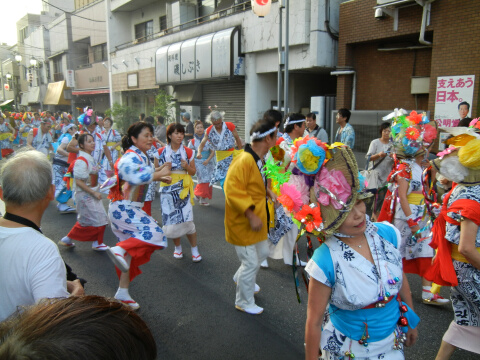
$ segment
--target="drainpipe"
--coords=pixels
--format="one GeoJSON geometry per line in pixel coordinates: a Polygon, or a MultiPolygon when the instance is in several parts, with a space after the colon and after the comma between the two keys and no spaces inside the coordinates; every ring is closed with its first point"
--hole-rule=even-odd
{"type": "Polygon", "coordinates": [[[425,40],[425,31],[428,13],[431,11],[431,3],[436,0],[428,0],[422,4],[418,2],[418,0],[417,1],[423,8],[422,20],[420,34],[419,41],[421,44],[430,46],[433,44],[432,43],[425,40]]]}
{"type": "Polygon", "coordinates": [[[351,107],[351,111],[355,110],[356,102],[356,71],[354,70],[341,70],[337,71],[331,71],[330,74],[333,75],[337,76],[342,75],[353,75],[352,95],[351,107]]]}

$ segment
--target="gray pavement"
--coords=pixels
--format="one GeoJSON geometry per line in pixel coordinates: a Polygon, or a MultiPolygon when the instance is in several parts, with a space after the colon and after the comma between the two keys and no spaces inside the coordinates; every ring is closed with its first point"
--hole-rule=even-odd
{"type": "MultiPolygon", "coordinates": [[[[305,287],[301,285],[301,305],[296,300],[291,268],[283,264],[283,261],[269,260],[270,268],[265,270],[261,269],[257,281],[262,290],[256,297],[257,304],[265,308],[264,313],[258,316],[247,315],[234,309],[235,288],[232,277],[239,264],[233,247],[224,241],[224,197],[222,191],[214,188],[214,198],[210,207],[193,206],[202,261],[194,264],[190,259],[190,249],[186,238],[181,240],[186,257],[182,260],[173,259],[173,243],[169,242],[169,247],[153,254],[150,262],[142,267],[143,273],[131,283],[130,293],[141,306],[138,313],[149,325],[157,342],[159,359],[304,359],[303,346],[307,299],[305,287]]],[[[62,256],[78,275],[87,279],[86,293],[112,297],[115,293],[118,283],[114,268],[106,254],[92,251],[90,243],[76,243],[76,248],[69,250],[62,249],[62,256]]],[[[419,341],[415,346],[406,350],[406,359],[434,359],[443,334],[453,317],[451,306],[440,307],[428,306],[421,303],[421,286],[419,276],[409,276],[411,283],[415,308],[422,320],[419,326],[419,341]]],[[[53,202],[45,213],[42,224],[44,234],[56,242],[68,232],[75,222],[75,214],[59,215],[53,202]]],[[[478,359],[478,355],[458,350],[451,359],[471,360],[478,359]]],[[[161,219],[158,197],[152,206],[154,218],[161,219]]],[[[116,241],[111,231],[107,227],[105,241],[109,245],[114,245],[116,241]]],[[[305,242],[301,240],[301,258],[305,259],[305,242]]],[[[448,296],[448,289],[442,289],[442,295],[448,296]]]]}

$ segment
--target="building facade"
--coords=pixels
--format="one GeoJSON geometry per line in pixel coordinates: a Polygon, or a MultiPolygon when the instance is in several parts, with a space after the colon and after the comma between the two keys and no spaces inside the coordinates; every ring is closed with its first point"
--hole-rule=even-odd
{"type": "MultiPolygon", "coordinates": [[[[193,119],[204,119],[209,112],[210,105],[226,112],[225,120],[234,122],[238,126],[241,137],[245,137],[252,124],[262,116],[263,112],[277,105],[277,78],[279,59],[278,49],[279,35],[279,1],[273,3],[270,14],[260,19],[251,10],[250,1],[227,0],[198,1],[194,0],[166,1],[131,0],[106,0],[110,83],[111,87],[111,102],[127,105],[149,115],[153,109],[155,96],[159,89],[164,89],[174,96],[178,108],[192,112],[193,119]]],[[[309,111],[312,96],[334,95],[336,91],[336,77],[329,74],[337,62],[337,40],[331,29],[338,29],[338,14],[340,1],[307,0],[303,1],[290,1],[289,18],[289,97],[287,107],[289,111],[309,111]]]]}

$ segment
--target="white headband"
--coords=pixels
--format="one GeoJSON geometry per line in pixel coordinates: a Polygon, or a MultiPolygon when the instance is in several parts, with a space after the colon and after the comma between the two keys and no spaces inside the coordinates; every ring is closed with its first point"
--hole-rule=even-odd
{"type": "Polygon", "coordinates": [[[302,122],[306,121],[306,119],[292,120],[291,121],[289,116],[285,121],[284,126],[288,126],[288,125],[302,122]]]}
{"type": "Polygon", "coordinates": [[[257,132],[255,132],[251,135],[250,140],[252,142],[257,139],[259,139],[263,138],[272,133],[278,128],[274,127],[263,133],[257,132]]]}

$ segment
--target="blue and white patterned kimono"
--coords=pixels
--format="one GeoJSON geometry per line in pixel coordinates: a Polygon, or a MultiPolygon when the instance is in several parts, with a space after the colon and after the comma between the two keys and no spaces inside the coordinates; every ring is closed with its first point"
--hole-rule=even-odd
{"type": "MultiPolygon", "coordinates": [[[[458,285],[451,288],[451,299],[455,317],[455,322],[459,325],[480,327],[480,270],[476,268],[471,264],[452,259],[454,268],[458,279],[458,285]]],[[[462,199],[473,200],[480,203],[480,185],[471,186],[457,185],[453,191],[448,201],[448,207],[457,200],[462,199]]],[[[445,238],[450,242],[459,246],[460,238],[460,227],[447,221],[445,238]]],[[[461,221],[461,214],[454,212],[448,212],[447,206],[447,216],[459,222],[461,221]]],[[[476,233],[475,247],[480,249],[480,227],[476,233]]]]}
{"type": "Polygon", "coordinates": [[[112,228],[119,241],[125,240],[131,237],[152,244],[156,246],[167,247],[167,240],[161,228],[154,218],[148,215],[142,209],[147,189],[153,178],[154,168],[145,154],[134,145],[128,150],[133,150],[133,152],[127,152],[122,157],[118,164],[118,174],[121,181],[124,182],[122,188],[123,200],[114,201],[110,203],[108,213],[112,228]]]}
{"type": "MultiPolygon", "coordinates": [[[[367,227],[365,234],[375,264],[373,264],[335,236],[328,238],[315,252],[305,269],[312,278],[327,286],[332,290],[326,317],[322,329],[321,341],[322,359],[336,360],[343,359],[347,350],[355,355],[355,359],[387,359],[391,360],[404,359],[403,349],[393,350],[395,336],[399,334],[398,320],[400,316],[399,303],[394,299],[386,304],[384,308],[363,308],[377,302],[381,287],[395,297],[402,286],[402,259],[396,247],[401,240],[399,232],[390,223],[372,223],[367,219],[367,227]],[[365,330],[365,321],[368,326],[369,340],[367,347],[358,343],[365,330]],[[394,284],[389,284],[387,280],[396,278],[401,279],[394,284]]],[[[419,320],[410,308],[404,315],[408,318],[411,328],[415,328],[419,320]]]]}
{"type": "MultiPolygon", "coordinates": [[[[155,181],[153,181],[149,184],[146,196],[145,201],[154,201],[159,182],[155,181]]],[[[152,145],[151,149],[147,151],[147,156],[148,156],[151,163],[154,164],[154,162],[155,158],[159,159],[158,149],[153,145],[152,145]]]]}
{"type": "MultiPolygon", "coordinates": [[[[209,183],[211,179],[215,169],[215,159],[213,156],[206,166],[202,163],[210,157],[210,152],[212,149],[210,141],[207,141],[203,149],[201,159],[195,158],[196,175],[198,184],[209,183]]],[[[193,139],[189,141],[188,147],[194,150],[198,154],[198,149],[203,137],[199,137],[195,134],[193,139]]]]}
{"type": "MultiPolygon", "coordinates": [[[[103,145],[109,146],[111,145],[107,145],[111,143],[116,143],[120,141],[122,137],[120,133],[116,130],[110,129],[111,130],[106,130],[102,131],[102,137],[103,145]]],[[[113,163],[115,163],[117,160],[119,156],[119,151],[114,148],[110,150],[113,163]]],[[[104,169],[109,171],[113,170],[110,166],[108,159],[107,160],[105,156],[103,165],[104,169]]]]}
{"type": "MultiPolygon", "coordinates": [[[[12,149],[12,142],[10,141],[10,137],[5,138],[7,139],[1,140],[0,141],[0,149],[12,149]]],[[[12,132],[8,127],[6,123],[7,119],[6,121],[5,119],[3,124],[0,124],[0,134],[3,133],[9,133],[11,134],[12,132]]]]}
{"type": "MultiPolygon", "coordinates": [[[[175,225],[193,221],[193,210],[189,193],[184,199],[180,199],[180,193],[183,189],[183,179],[173,184],[166,186],[161,186],[159,190],[162,214],[162,221],[164,226],[175,225]]],[[[194,156],[192,151],[192,156],[188,160],[184,146],[180,144],[180,148],[174,152],[168,144],[160,155],[159,161],[159,165],[162,165],[166,162],[172,162],[171,172],[179,174],[186,174],[186,172],[181,165],[181,160],[183,159],[190,163],[193,159],[194,156]]]]}
{"type": "MultiPolygon", "coordinates": [[[[213,125],[207,129],[207,133],[208,139],[211,145],[211,148],[217,151],[226,151],[231,149],[235,147],[235,138],[232,131],[230,130],[225,122],[223,122],[222,132],[219,134],[213,125]]],[[[228,169],[233,159],[233,151],[232,155],[225,158],[219,161],[218,158],[213,175],[210,181],[210,184],[213,185],[218,181],[223,184],[227,174],[228,169]]]]}

